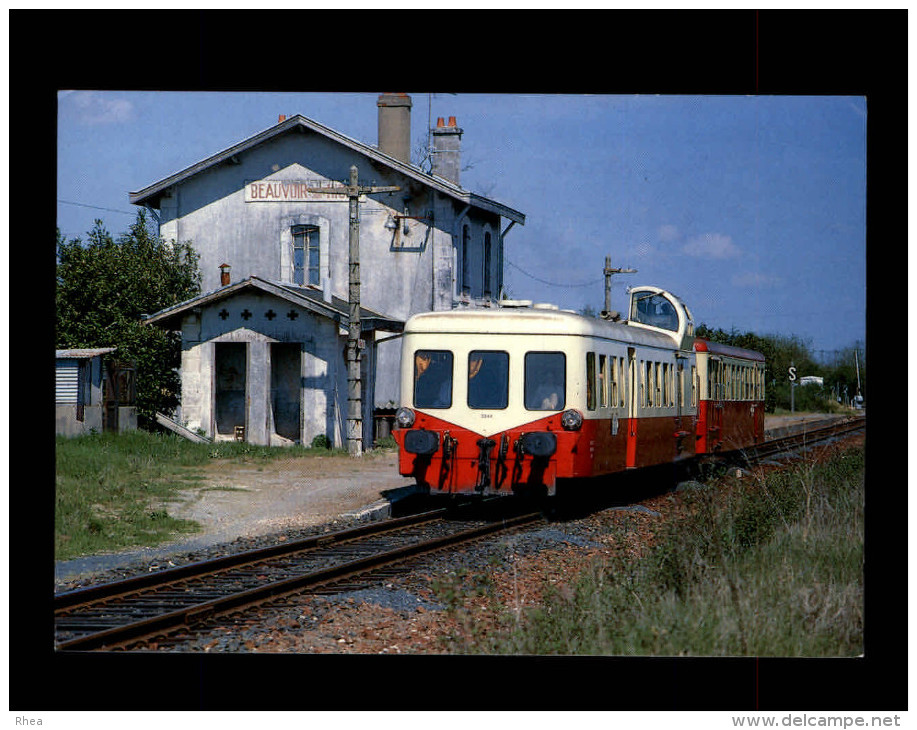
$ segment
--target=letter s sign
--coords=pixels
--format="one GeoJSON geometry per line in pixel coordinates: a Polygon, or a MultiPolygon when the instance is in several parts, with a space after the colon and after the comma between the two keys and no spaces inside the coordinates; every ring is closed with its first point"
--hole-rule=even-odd
{"type": "Polygon", "coordinates": [[[796,379],[796,368],[795,366],[791,366],[788,370],[789,374],[789,380],[791,381],[795,381],[796,379]]]}

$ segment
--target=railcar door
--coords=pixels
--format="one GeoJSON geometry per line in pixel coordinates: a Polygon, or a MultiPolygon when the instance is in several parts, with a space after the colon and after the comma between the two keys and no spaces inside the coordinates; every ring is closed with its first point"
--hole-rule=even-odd
{"type": "Polygon", "coordinates": [[[711,402],[709,406],[708,450],[712,452],[720,447],[722,439],[722,433],[725,390],[725,370],[724,363],[717,358],[710,358],[710,365],[712,369],[711,390],[711,402]]]}
{"type": "Polygon", "coordinates": [[[675,394],[674,392],[676,413],[675,420],[675,430],[676,458],[688,455],[685,452],[691,443],[687,437],[691,434],[686,427],[684,412],[684,385],[683,380],[684,376],[686,357],[676,354],[674,378],[675,394]]]}
{"type": "Polygon", "coordinates": [[[627,420],[626,443],[626,457],[625,464],[626,468],[636,468],[637,431],[638,427],[637,410],[637,362],[635,348],[628,348],[628,361],[626,391],[627,402],[626,407],[627,420]]]}

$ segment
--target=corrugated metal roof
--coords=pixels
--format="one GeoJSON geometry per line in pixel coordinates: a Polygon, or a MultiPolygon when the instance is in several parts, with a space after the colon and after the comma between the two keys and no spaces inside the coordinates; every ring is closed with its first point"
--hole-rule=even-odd
{"type": "Polygon", "coordinates": [[[420,168],[403,162],[382,152],[376,148],[365,144],[301,115],[295,115],[278,124],[174,174],[160,180],[136,192],[129,193],[130,203],[157,206],[160,195],[169,188],[226,161],[247,150],[297,128],[304,128],[317,133],[362,154],[463,203],[497,214],[510,220],[524,225],[526,215],[501,203],[470,192],[453,183],[438,176],[425,173],[420,168]]]}
{"type": "Polygon", "coordinates": [[[56,350],[56,359],[86,359],[114,352],[118,348],[112,347],[105,348],[84,348],[56,350]]]}

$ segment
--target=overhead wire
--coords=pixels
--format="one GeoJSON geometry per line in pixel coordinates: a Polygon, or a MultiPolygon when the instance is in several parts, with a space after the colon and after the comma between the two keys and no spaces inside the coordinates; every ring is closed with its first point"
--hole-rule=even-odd
{"type": "Polygon", "coordinates": [[[604,283],[604,277],[580,283],[567,283],[551,282],[536,276],[526,271],[509,259],[504,257],[504,261],[511,266],[519,271],[526,276],[545,285],[550,286],[564,288],[582,288],[595,285],[600,283],[604,283]]]}

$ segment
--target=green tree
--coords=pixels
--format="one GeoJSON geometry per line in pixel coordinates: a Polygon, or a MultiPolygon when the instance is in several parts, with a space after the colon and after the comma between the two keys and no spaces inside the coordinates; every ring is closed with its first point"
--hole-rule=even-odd
{"type": "Polygon", "coordinates": [[[141,210],[128,230],[115,240],[105,228],[101,220],[97,220],[85,243],[79,237],[68,240],[57,230],[56,344],[57,348],[117,347],[116,359],[134,362],[136,369],[137,405],[139,421],[148,427],[153,421],[156,411],[172,414],[179,401],[180,382],[177,370],[180,364],[181,342],[178,334],[141,324],[142,317],[183,301],[200,293],[200,275],[197,255],[189,242],[167,242],[149,230],[146,212],[141,210]]]}
{"type": "Polygon", "coordinates": [[[790,387],[788,379],[788,370],[791,364],[795,366],[798,377],[805,375],[822,375],[824,368],[816,362],[808,345],[797,336],[771,335],[758,335],[751,332],[741,333],[734,329],[729,332],[719,329],[711,329],[705,323],[696,327],[696,336],[705,339],[722,344],[753,350],[762,353],[765,358],[765,412],[773,412],[777,406],[789,409],[790,405],[790,387]]]}

